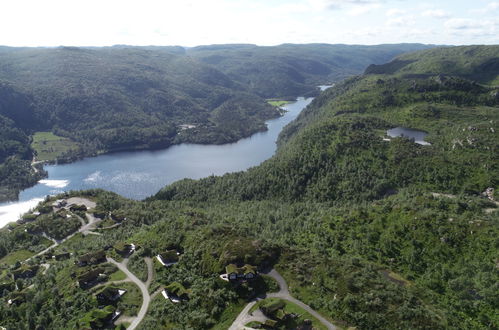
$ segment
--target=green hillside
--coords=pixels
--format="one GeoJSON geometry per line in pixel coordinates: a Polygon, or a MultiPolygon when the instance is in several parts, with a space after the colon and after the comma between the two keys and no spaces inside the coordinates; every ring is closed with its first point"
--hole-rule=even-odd
{"type": "MultiPolygon", "coordinates": [[[[499,203],[491,191],[499,189],[499,90],[446,71],[426,73],[393,74],[372,73],[347,79],[322,93],[281,133],[277,154],[261,165],[244,172],[196,180],[184,180],[164,188],[155,196],[143,201],[127,200],[115,194],[98,190],[72,192],[45,200],[37,209],[41,214],[24,215],[27,223],[0,230],[0,259],[13,262],[14,256],[38,253],[47,247],[42,229],[59,238],[74,231],[78,221],[66,218],[90,212],[102,218],[87,235],[77,234],[50,251],[57,257],[69,251],[62,260],[40,256],[22,264],[0,265],[0,299],[16,301],[10,305],[0,304],[2,327],[28,329],[36,326],[58,329],[83,327],[99,310],[119,308],[128,320],[137,312],[137,291],[130,282],[130,298],[124,298],[99,309],[94,288],[82,287],[75,282],[90,272],[102,274],[97,288],[123,276],[113,263],[94,257],[100,253],[119,262],[124,258],[117,248],[132,243],[136,250],[129,258],[128,268],[142,279],[148,278],[148,265],[152,265],[152,276],[147,293],[153,297],[139,329],[227,329],[247,304],[257,296],[276,294],[277,287],[265,272],[271,267],[283,276],[291,295],[339,327],[363,329],[495,329],[499,323],[499,274],[498,269],[499,203]],[[85,197],[96,204],[95,210],[53,211],[51,206],[57,198],[85,197]],[[419,145],[407,137],[387,138],[386,129],[403,126],[427,131],[427,145],[419,145]],[[233,264],[260,271],[256,280],[225,281],[219,275],[236,268],[233,264]],[[13,275],[41,264],[49,264],[46,272],[39,271],[30,278],[12,280],[13,275]],[[166,300],[160,291],[173,285],[185,293],[179,301],[166,300]],[[178,262],[165,266],[156,256],[172,252],[178,262]],[[83,259],[98,265],[76,265],[83,259]]],[[[460,52],[462,48],[445,48],[446,53],[460,52]]],[[[286,316],[283,311],[274,311],[277,317],[286,316]]],[[[305,327],[299,315],[293,320],[305,327]]]]}
{"type": "Polygon", "coordinates": [[[265,98],[277,97],[292,98],[299,95],[316,94],[316,86],[328,82],[335,82],[360,73],[371,63],[384,63],[402,53],[428,48],[432,46],[417,44],[402,44],[367,46],[355,45],[305,44],[284,44],[277,46],[264,47],[253,45],[223,45],[201,46],[187,49],[188,55],[214,67],[246,86],[253,92],[265,98]]]}
{"type": "Polygon", "coordinates": [[[366,69],[366,73],[373,73],[409,75],[433,75],[442,73],[461,77],[494,86],[499,86],[499,46],[464,46],[460,47],[440,48],[427,50],[406,54],[399,56],[390,63],[379,65],[371,65],[366,69]]]}

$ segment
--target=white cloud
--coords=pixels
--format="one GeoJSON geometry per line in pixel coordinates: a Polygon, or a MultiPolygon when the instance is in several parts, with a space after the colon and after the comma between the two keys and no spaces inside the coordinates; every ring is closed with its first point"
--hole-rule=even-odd
{"type": "Polygon", "coordinates": [[[447,29],[456,30],[465,30],[481,28],[482,24],[479,22],[472,19],[464,18],[455,18],[453,19],[447,20],[444,25],[447,29]]]}
{"type": "Polygon", "coordinates": [[[347,5],[370,5],[374,4],[379,3],[382,1],[380,0],[308,0],[308,1],[314,8],[319,9],[337,9],[345,7],[347,5]]]}
{"type": "Polygon", "coordinates": [[[431,10],[427,10],[422,13],[422,16],[427,17],[437,18],[440,19],[449,18],[450,16],[450,14],[443,10],[439,9],[429,9],[431,10]]]}
{"type": "Polygon", "coordinates": [[[398,9],[392,8],[394,9],[391,9],[386,12],[386,16],[390,17],[403,15],[407,13],[406,12],[405,10],[398,9]]]}

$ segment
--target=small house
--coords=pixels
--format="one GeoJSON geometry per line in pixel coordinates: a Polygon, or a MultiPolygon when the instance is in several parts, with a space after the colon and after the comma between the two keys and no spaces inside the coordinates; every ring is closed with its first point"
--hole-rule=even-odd
{"type": "Polygon", "coordinates": [[[92,252],[88,253],[78,258],[74,263],[80,267],[81,267],[98,264],[106,261],[106,255],[104,250],[98,250],[100,251],[92,252]]]}
{"type": "Polygon", "coordinates": [[[226,268],[226,272],[227,276],[230,281],[245,280],[251,280],[255,278],[257,274],[256,267],[251,265],[247,264],[241,267],[237,267],[237,265],[233,264],[229,264],[226,268]]]}
{"type": "Polygon", "coordinates": [[[77,282],[80,288],[87,288],[91,286],[92,286],[98,282],[105,280],[108,277],[104,274],[104,270],[100,268],[90,270],[81,274],[77,277],[77,282]]]}
{"type": "Polygon", "coordinates": [[[126,293],[126,290],[119,289],[119,288],[108,286],[96,292],[95,296],[99,304],[104,305],[106,305],[111,304],[115,302],[119,299],[126,293]]]}
{"type": "Polygon", "coordinates": [[[163,253],[157,255],[157,259],[163,266],[167,267],[172,265],[178,262],[180,254],[177,250],[173,249],[174,250],[168,250],[163,253]]]}
{"type": "Polygon", "coordinates": [[[121,255],[123,256],[127,256],[132,254],[136,249],[136,245],[132,243],[130,244],[128,244],[120,242],[121,243],[118,243],[113,246],[116,252],[121,255]]]}
{"type": "Polygon", "coordinates": [[[24,292],[15,292],[11,294],[8,301],[8,305],[18,305],[22,303],[26,302],[26,297],[24,292]]]}
{"type": "Polygon", "coordinates": [[[22,279],[31,278],[35,276],[37,272],[39,267],[37,265],[31,266],[29,266],[25,264],[18,268],[12,271],[12,275],[14,280],[21,278],[22,279]]]}
{"type": "Polygon", "coordinates": [[[67,205],[67,201],[63,199],[59,199],[61,200],[57,200],[51,205],[57,208],[62,208],[66,206],[67,205]]]}
{"type": "Polygon", "coordinates": [[[52,256],[52,259],[55,259],[57,261],[65,260],[70,258],[71,256],[72,255],[68,252],[63,252],[65,253],[62,253],[55,255],[52,256]]]}
{"type": "Polygon", "coordinates": [[[165,287],[165,288],[162,292],[162,294],[165,298],[170,300],[175,303],[179,303],[183,300],[187,300],[188,298],[188,292],[183,285],[177,282],[174,282],[169,285],[165,287]]]}

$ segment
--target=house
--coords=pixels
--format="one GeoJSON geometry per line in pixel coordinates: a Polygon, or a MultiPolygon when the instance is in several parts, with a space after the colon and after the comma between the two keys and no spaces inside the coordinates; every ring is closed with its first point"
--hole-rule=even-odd
{"type": "Polygon", "coordinates": [[[14,282],[10,281],[8,282],[0,282],[0,296],[2,295],[4,291],[9,291],[13,290],[15,286],[14,282]]]}
{"type": "Polygon", "coordinates": [[[166,288],[162,291],[162,295],[166,298],[164,299],[169,299],[174,303],[178,303],[182,301],[183,300],[187,300],[188,298],[188,292],[183,285],[177,282],[174,282],[169,285],[165,287],[166,288]]]}
{"type": "Polygon", "coordinates": [[[278,324],[278,322],[274,320],[268,319],[264,322],[263,326],[266,328],[274,329],[278,324]]]}
{"type": "Polygon", "coordinates": [[[57,200],[51,205],[57,208],[62,208],[66,206],[67,205],[67,201],[63,199],[59,199],[61,200],[57,200]]]}
{"type": "Polygon", "coordinates": [[[106,255],[104,250],[98,250],[100,251],[92,252],[88,253],[78,258],[74,263],[80,267],[83,267],[89,265],[93,265],[101,263],[106,261],[106,255]]]}
{"type": "Polygon", "coordinates": [[[254,266],[247,264],[241,267],[237,267],[237,265],[233,264],[229,264],[226,268],[226,273],[229,280],[229,281],[246,280],[251,280],[255,278],[257,274],[256,266],[254,266]]]}
{"type": "Polygon", "coordinates": [[[86,205],[80,205],[72,204],[69,208],[71,211],[76,212],[78,211],[85,212],[87,211],[87,209],[86,205]]]}
{"type": "Polygon", "coordinates": [[[69,259],[71,256],[72,255],[68,252],[63,252],[65,253],[62,253],[55,255],[52,256],[52,259],[54,259],[58,261],[69,259]]]}
{"type": "Polygon", "coordinates": [[[90,270],[81,274],[77,276],[77,282],[80,288],[87,288],[94,285],[96,283],[107,279],[107,275],[105,275],[104,270],[105,269],[99,268],[91,270],[90,270]]]}
{"type": "Polygon", "coordinates": [[[178,262],[180,254],[177,250],[173,249],[174,250],[168,250],[163,253],[157,255],[156,257],[159,262],[164,266],[167,267],[172,265],[178,262]]]}
{"type": "Polygon", "coordinates": [[[112,306],[113,305],[109,305],[102,308],[94,309],[86,314],[82,319],[80,319],[77,325],[79,329],[99,329],[106,328],[106,326],[115,320],[122,313],[116,310],[116,307],[112,306]]]}
{"type": "Polygon", "coordinates": [[[119,289],[119,288],[108,286],[96,292],[95,296],[99,304],[104,305],[106,305],[111,304],[115,302],[119,299],[126,293],[126,290],[119,289]]]}
{"type": "Polygon", "coordinates": [[[132,243],[130,244],[128,244],[120,242],[121,243],[118,243],[113,246],[116,252],[121,255],[124,256],[128,256],[132,254],[136,249],[136,245],[132,243]]]}
{"type": "Polygon", "coordinates": [[[287,313],[284,309],[286,304],[284,300],[280,299],[273,299],[269,301],[267,301],[258,307],[264,315],[276,321],[276,325],[277,324],[289,318],[294,316],[294,314],[287,313]]]}
{"type": "Polygon", "coordinates": [[[26,302],[25,292],[15,292],[11,294],[9,300],[7,301],[9,305],[18,305],[22,303],[26,302]]]}
{"type": "Polygon", "coordinates": [[[37,272],[39,267],[37,265],[31,266],[29,266],[25,264],[18,268],[12,271],[12,276],[14,280],[21,278],[23,279],[30,278],[35,276],[37,272]]]}

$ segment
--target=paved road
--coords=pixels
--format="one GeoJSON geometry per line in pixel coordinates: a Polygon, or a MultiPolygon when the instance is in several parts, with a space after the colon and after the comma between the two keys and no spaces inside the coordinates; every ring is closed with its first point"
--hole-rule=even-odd
{"type": "Polygon", "coordinates": [[[127,329],[128,330],[134,330],[138,326],[145,316],[147,312],[151,299],[149,294],[147,285],[143,282],[138,279],[135,275],[128,270],[127,266],[128,259],[124,259],[124,261],[120,263],[109,257],[108,256],[107,261],[115,265],[122,271],[126,274],[128,278],[138,286],[141,291],[143,299],[142,305],[136,318],[135,318],[127,329]]]}
{"type": "Polygon", "coordinates": [[[146,286],[149,287],[152,281],[153,277],[153,262],[151,258],[147,257],[145,257],[144,260],[147,266],[148,271],[148,275],[147,280],[145,283],[146,286]]]}
{"type": "MultiPolygon", "coordinates": [[[[282,299],[287,300],[299,306],[319,320],[327,329],[334,330],[338,329],[334,325],[323,317],[309,306],[300,301],[296,299],[290,295],[288,286],[284,278],[274,269],[265,274],[273,278],[279,283],[280,291],[276,293],[270,293],[265,296],[271,298],[278,298],[282,299]]],[[[258,321],[262,322],[260,314],[254,312],[255,315],[248,315],[249,311],[257,301],[262,298],[257,298],[257,299],[249,303],[238,316],[229,329],[229,330],[233,330],[248,329],[244,325],[252,321],[258,321]]]]}

